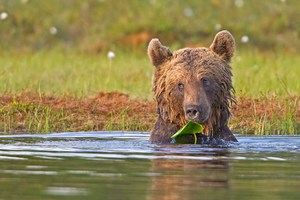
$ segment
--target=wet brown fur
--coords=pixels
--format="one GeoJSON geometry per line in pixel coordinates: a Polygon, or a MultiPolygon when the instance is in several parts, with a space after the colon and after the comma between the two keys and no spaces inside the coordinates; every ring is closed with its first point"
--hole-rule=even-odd
{"type": "Polygon", "coordinates": [[[214,137],[219,137],[225,140],[232,141],[237,141],[227,126],[230,115],[230,108],[232,104],[236,103],[231,77],[232,77],[231,68],[229,65],[230,60],[234,52],[234,40],[230,33],[226,31],[221,31],[216,36],[210,48],[189,48],[181,49],[173,53],[166,47],[162,46],[157,39],[153,39],[150,43],[148,49],[148,53],[152,64],[156,67],[153,77],[153,89],[157,105],[157,110],[158,118],[151,133],[150,141],[158,143],[166,143],[171,141],[170,136],[172,135],[187,123],[184,106],[189,103],[199,103],[203,108],[203,115],[208,116],[204,124],[205,127],[204,134],[214,137]],[[180,84],[184,85],[184,90],[179,87],[180,84]],[[204,86],[203,80],[206,81],[204,86]]]}

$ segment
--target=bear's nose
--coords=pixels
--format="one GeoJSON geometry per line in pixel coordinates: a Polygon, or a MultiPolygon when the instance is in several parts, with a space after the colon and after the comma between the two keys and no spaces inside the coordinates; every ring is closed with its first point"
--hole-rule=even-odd
{"type": "Polygon", "coordinates": [[[201,106],[193,105],[188,105],[190,106],[186,106],[185,113],[187,120],[194,120],[194,121],[198,119],[199,119],[200,115],[201,117],[201,113],[202,111],[201,106]]]}

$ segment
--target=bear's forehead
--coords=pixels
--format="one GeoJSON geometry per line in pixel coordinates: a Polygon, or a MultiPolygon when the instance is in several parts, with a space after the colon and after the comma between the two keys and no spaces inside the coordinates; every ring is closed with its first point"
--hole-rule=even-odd
{"type": "Polygon", "coordinates": [[[181,49],[175,52],[174,51],[173,57],[171,61],[172,66],[187,67],[197,67],[201,66],[204,67],[212,65],[218,65],[222,63],[223,63],[219,57],[209,49],[204,47],[202,48],[189,48],[181,49]]]}
{"type": "Polygon", "coordinates": [[[194,60],[198,61],[210,59],[215,59],[216,56],[215,55],[212,51],[207,48],[184,48],[186,49],[181,49],[174,52],[173,60],[176,61],[186,61],[186,62],[190,61],[194,61],[194,60]]]}

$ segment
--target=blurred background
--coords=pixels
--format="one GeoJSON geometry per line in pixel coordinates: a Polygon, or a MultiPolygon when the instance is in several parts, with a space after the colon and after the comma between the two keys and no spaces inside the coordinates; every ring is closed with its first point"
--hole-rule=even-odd
{"type": "Polygon", "coordinates": [[[227,29],[235,36],[238,49],[251,49],[267,51],[283,50],[289,52],[300,52],[300,0],[270,0],[266,1],[256,0],[207,0],[203,1],[195,0],[87,0],[0,0],[0,42],[1,52],[14,51],[21,53],[30,53],[38,51],[59,48],[69,51],[78,51],[84,53],[98,53],[116,49],[127,51],[140,51],[144,52],[149,40],[154,37],[158,37],[166,45],[175,48],[186,46],[208,46],[218,30],[227,29]]]}

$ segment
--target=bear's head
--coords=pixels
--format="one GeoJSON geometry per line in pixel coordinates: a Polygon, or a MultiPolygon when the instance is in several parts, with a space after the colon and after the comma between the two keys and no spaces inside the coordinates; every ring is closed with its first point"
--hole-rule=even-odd
{"type": "Polygon", "coordinates": [[[157,110],[160,120],[164,120],[165,124],[175,125],[181,127],[191,120],[204,125],[205,129],[204,134],[211,135],[218,132],[223,126],[227,126],[231,105],[235,102],[234,89],[232,85],[232,75],[229,63],[234,53],[235,43],[233,36],[227,31],[220,31],[215,37],[213,42],[209,48],[186,48],[173,52],[166,47],[162,45],[158,39],[152,39],[148,47],[148,54],[151,62],[155,67],[155,71],[153,77],[153,89],[157,105],[157,110]]]}

